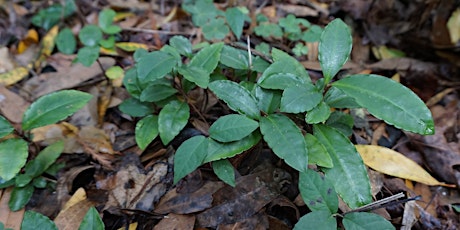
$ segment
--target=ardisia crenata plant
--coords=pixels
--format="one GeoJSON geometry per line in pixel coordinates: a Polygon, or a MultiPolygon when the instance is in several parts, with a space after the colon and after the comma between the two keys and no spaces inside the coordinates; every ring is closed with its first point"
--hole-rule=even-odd
{"type": "Polygon", "coordinates": [[[351,108],[365,108],[371,114],[398,128],[424,135],[434,134],[434,123],[430,112],[421,99],[408,88],[386,77],[370,74],[353,75],[332,81],[349,57],[352,47],[351,31],[343,21],[336,19],[328,24],[321,33],[319,47],[319,59],[324,77],[313,83],[304,67],[294,58],[279,49],[272,48],[270,62],[250,53],[221,43],[202,45],[200,50],[195,53],[188,39],[178,36],[172,37],[168,44],[159,51],[148,52],[140,49],[133,54],[137,65],[127,71],[123,84],[132,97],[123,102],[119,107],[121,111],[135,117],[142,117],[136,125],[135,134],[139,147],[144,150],[158,135],[164,145],[168,145],[187,124],[191,113],[200,114],[200,110],[193,105],[189,93],[198,87],[205,91],[210,91],[235,113],[223,115],[213,122],[208,131],[209,135],[196,135],[186,140],[178,147],[174,157],[174,184],[203,164],[211,162],[215,174],[230,186],[235,186],[234,169],[228,159],[264,141],[278,157],[299,172],[299,190],[306,204],[312,212],[302,217],[296,225],[295,229],[337,229],[337,217],[342,217],[343,227],[350,229],[361,228],[394,229],[390,222],[375,214],[360,212],[338,214],[338,195],[352,209],[371,203],[372,199],[369,180],[365,165],[349,138],[352,133],[353,119],[344,109],[351,108]],[[234,74],[229,77],[223,76],[224,72],[234,74]]]}

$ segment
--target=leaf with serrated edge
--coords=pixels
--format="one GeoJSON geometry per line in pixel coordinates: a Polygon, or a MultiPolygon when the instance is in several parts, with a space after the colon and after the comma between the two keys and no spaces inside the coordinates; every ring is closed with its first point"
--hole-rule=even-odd
{"type": "Polygon", "coordinates": [[[346,24],[340,19],[335,19],[327,25],[321,35],[320,41],[318,49],[318,58],[320,62],[326,85],[335,76],[347,60],[351,52],[352,46],[352,39],[350,30],[346,24]]]}
{"type": "Polygon", "coordinates": [[[392,230],[396,228],[387,220],[381,216],[373,213],[359,212],[352,212],[345,215],[342,222],[346,230],[347,229],[361,229],[384,230],[392,230]]]}
{"type": "Polygon", "coordinates": [[[312,109],[320,103],[322,98],[322,94],[312,85],[308,84],[309,85],[299,85],[287,87],[284,91],[281,99],[280,110],[283,112],[295,113],[299,113],[308,111],[312,109]]]}
{"type": "Polygon", "coordinates": [[[301,217],[294,227],[294,230],[305,230],[332,229],[336,229],[337,227],[337,222],[333,215],[331,214],[327,211],[315,211],[307,214],[301,217]]]}
{"type": "Polygon", "coordinates": [[[193,66],[189,66],[185,68],[181,67],[176,69],[178,70],[178,71],[183,77],[189,81],[194,83],[200,87],[205,89],[207,88],[209,83],[210,77],[209,73],[202,68],[202,67],[193,66]]]}
{"type": "Polygon", "coordinates": [[[316,107],[309,111],[308,112],[305,117],[305,121],[309,124],[315,124],[320,123],[326,121],[329,117],[331,113],[330,108],[326,103],[322,101],[316,107]]]}
{"type": "Polygon", "coordinates": [[[210,137],[221,142],[227,142],[236,141],[241,139],[247,136],[251,133],[258,128],[258,122],[248,118],[243,115],[232,114],[221,117],[213,123],[209,129],[209,133],[210,137]]]}
{"type": "Polygon", "coordinates": [[[338,88],[348,95],[354,98],[357,103],[368,110],[371,114],[380,119],[399,128],[424,135],[435,134],[434,122],[430,111],[419,97],[412,91],[403,85],[383,76],[369,74],[371,75],[363,74],[365,75],[353,75],[342,79],[331,84],[338,88]]]}
{"type": "Polygon", "coordinates": [[[51,93],[41,97],[33,103],[29,107],[24,114],[22,126],[23,130],[28,130],[39,127],[55,123],[66,118],[84,106],[92,97],[90,94],[75,90],[64,90],[51,93]]]}
{"type": "Polygon", "coordinates": [[[218,177],[220,179],[229,185],[233,187],[235,187],[235,177],[234,168],[230,162],[226,159],[221,159],[223,160],[214,161],[212,164],[213,170],[214,172],[218,177]]]}
{"type": "Polygon", "coordinates": [[[224,46],[220,57],[220,62],[224,65],[235,69],[239,69],[246,70],[249,68],[248,53],[245,51],[228,46],[224,46]]]}
{"type": "Polygon", "coordinates": [[[260,141],[261,137],[260,133],[257,130],[248,136],[238,141],[231,142],[225,143],[221,143],[209,138],[208,153],[204,162],[205,163],[218,160],[223,159],[229,158],[241,153],[249,149],[255,145],[260,141]]]}
{"type": "Polygon", "coordinates": [[[216,67],[219,61],[221,53],[224,43],[216,43],[214,44],[206,47],[199,51],[191,60],[189,66],[193,66],[202,68],[204,70],[208,73],[212,73],[216,67]]]}
{"type": "Polygon", "coordinates": [[[158,128],[161,140],[166,145],[178,135],[180,131],[184,128],[188,121],[190,114],[190,110],[188,104],[183,102],[177,101],[172,101],[164,106],[162,110],[160,111],[158,119],[158,128]]]}
{"type": "Polygon", "coordinates": [[[165,52],[161,51],[155,51],[150,53],[149,53],[140,57],[138,62],[136,65],[138,79],[143,83],[161,78],[171,71],[176,64],[175,57],[165,52]]]}
{"type": "Polygon", "coordinates": [[[308,170],[299,174],[299,189],[302,197],[306,205],[313,211],[328,211],[332,214],[336,213],[338,209],[338,200],[337,195],[332,184],[328,179],[314,171],[310,169],[306,169],[308,170]]]}
{"type": "Polygon", "coordinates": [[[258,109],[256,101],[249,91],[240,85],[232,81],[226,80],[218,80],[210,83],[209,87],[212,91],[218,98],[222,100],[233,110],[246,115],[251,118],[259,120],[260,116],[260,112],[258,109]]]}
{"type": "Polygon", "coordinates": [[[274,60],[275,64],[277,62],[283,61],[289,63],[289,67],[290,69],[292,64],[293,68],[288,72],[294,74],[298,76],[303,79],[306,83],[311,83],[311,80],[309,76],[307,71],[306,71],[304,66],[300,63],[295,58],[279,49],[273,48],[272,51],[272,56],[274,60]]]}
{"type": "Polygon", "coordinates": [[[325,125],[314,125],[313,128],[315,137],[321,142],[328,152],[332,160],[334,167],[330,168],[322,168],[326,176],[334,185],[336,191],[349,206],[349,207],[353,209],[372,202],[372,197],[368,175],[364,164],[358,152],[348,138],[338,131],[325,125]]]}
{"type": "Polygon", "coordinates": [[[15,176],[25,164],[28,156],[28,146],[27,142],[21,139],[13,138],[15,139],[10,139],[0,142],[0,178],[7,181],[15,177],[15,176]],[[14,150],[14,154],[11,153],[12,150],[14,150]]]}
{"type": "Polygon", "coordinates": [[[201,165],[206,157],[207,153],[208,145],[208,140],[206,137],[199,135],[200,136],[195,136],[187,140],[180,145],[176,152],[174,156],[174,185],[181,179],[188,174],[192,172],[201,165]]]}
{"type": "Polygon", "coordinates": [[[332,160],[324,146],[319,142],[315,136],[309,133],[305,133],[305,140],[309,155],[309,164],[317,164],[318,166],[330,168],[334,166],[333,165],[332,160]]]}
{"type": "Polygon", "coordinates": [[[135,138],[136,142],[140,149],[144,149],[157,137],[159,132],[158,129],[158,116],[156,115],[148,115],[140,120],[136,125],[135,130],[135,138]]]}
{"type": "Polygon", "coordinates": [[[274,113],[279,107],[280,105],[282,91],[276,90],[265,89],[257,85],[255,87],[255,96],[257,100],[257,104],[260,110],[263,111],[268,114],[274,113]]]}
{"type": "Polygon", "coordinates": [[[276,155],[284,160],[288,165],[301,172],[307,170],[308,160],[308,154],[304,138],[300,130],[292,120],[285,116],[280,114],[273,114],[260,119],[260,129],[264,139],[276,155]]]}

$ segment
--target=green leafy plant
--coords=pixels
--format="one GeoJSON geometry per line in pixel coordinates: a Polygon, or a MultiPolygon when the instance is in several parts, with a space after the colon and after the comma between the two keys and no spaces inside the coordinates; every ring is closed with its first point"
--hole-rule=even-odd
{"type": "Polygon", "coordinates": [[[41,175],[46,172],[52,174],[51,168],[64,149],[64,143],[60,141],[53,143],[42,150],[31,160],[27,161],[29,154],[29,145],[33,144],[30,140],[30,131],[33,129],[55,123],[66,118],[81,108],[90,100],[92,96],[86,93],[74,90],[62,90],[44,96],[33,102],[25,112],[22,121],[21,130],[16,130],[4,117],[0,116],[0,138],[4,138],[0,143],[0,188],[14,187],[9,202],[9,207],[12,211],[16,211],[24,207],[30,199],[33,193],[35,188],[45,188],[49,182],[41,175]],[[9,135],[10,138],[5,138],[9,135]]]}
{"type": "Polygon", "coordinates": [[[76,10],[76,6],[74,0],[65,0],[64,2],[63,0],[63,5],[57,3],[50,6],[44,9],[40,10],[37,14],[32,17],[31,22],[36,26],[41,27],[47,30],[51,29],[54,25],[58,24],[62,19],[67,17],[73,14],[76,10]]]}
{"type": "MultiPolygon", "coordinates": [[[[209,127],[209,136],[201,135],[194,136],[185,141],[177,148],[174,158],[174,184],[203,164],[211,162],[216,175],[230,185],[235,186],[234,169],[228,159],[249,149],[263,140],[277,156],[299,172],[299,189],[304,200],[312,212],[304,216],[296,225],[296,229],[316,229],[312,226],[330,226],[332,230],[337,227],[338,194],[350,208],[354,209],[372,202],[369,179],[363,161],[348,137],[352,134],[353,117],[341,110],[347,108],[365,108],[373,115],[398,128],[425,135],[434,134],[434,123],[430,112],[421,99],[408,88],[386,77],[370,74],[352,75],[335,81],[331,81],[347,60],[352,48],[352,40],[349,28],[338,18],[326,26],[320,37],[319,60],[325,77],[313,83],[304,67],[294,58],[279,49],[272,49],[271,54],[273,61],[269,63],[258,57],[249,57],[247,52],[219,43],[208,45],[196,52],[192,52],[192,46],[186,38],[178,36],[171,38],[170,43],[158,51],[148,52],[142,49],[135,52],[136,65],[127,71],[123,84],[132,97],[120,105],[120,111],[135,117],[141,117],[135,130],[137,144],[144,150],[158,135],[165,146],[187,125],[191,113],[200,114],[188,97],[192,89],[209,90],[235,113],[222,115],[209,127]],[[317,165],[318,171],[310,170],[307,165],[317,165]],[[224,72],[233,74],[228,79],[224,72]]],[[[374,214],[356,212],[344,214],[342,222],[346,228],[353,229],[359,226],[365,230],[368,223],[378,224],[385,229],[393,229],[389,222],[374,214]]],[[[281,24],[286,27],[296,24],[291,17],[281,24]]],[[[292,33],[298,31],[291,28],[292,33]]]]}

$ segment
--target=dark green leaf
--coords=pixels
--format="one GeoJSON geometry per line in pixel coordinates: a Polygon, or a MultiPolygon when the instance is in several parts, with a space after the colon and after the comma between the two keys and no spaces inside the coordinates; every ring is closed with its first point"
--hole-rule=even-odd
{"type": "Polygon", "coordinates": [[[326,121],[329,117],[331,113],[330,108],[326,103],[322,101],[316,107],[309,111],[308,112],[306,115],[305,120],[308,124],[315,124],[320,123],[326,121]]]}
{"type": "Polygon", "coordinates": [[[137,71],[137,75],[139,80],[144,83],[146,82],[155,80],[163,77],[172,70],[172,69],[176,64],[175,57],[165,52],[161,51],[154,51],[140,57],[138,62],[136,65],[137,71]]]}
{"type": "Polygon", "coordinates": [[[246,16],[240,9],[236,7],[231,7],[233,8],[227,8],[225,12],[225,16],[228,23],[237,40],[241,37],[244,24],[244,23],[246,16]]]}
{"type": "Polygon", "coordinates": [[[185,55],[186,56],[191,55],[192,51],[192,45],[191,43],[186,37],[182,36],[173,36],[169,41],[170,45],[176,49],[181,55],[185,55]]]}
{"type": "Polygon", "coordinates": [[[329,212],[330,211],[314,211],[316,212],[311,212],[307,214],[300,218],[296,225],[294,226],[294,230],[322,230],[320,229],[328,230],[337,229],[337,225],[336,220],[329,212]]]}
{"type": "Polygon", "coordinates": [[[212,164],[213,170],[214,172],[218,177],[220,179],[229,185],[233,187],[235,187],[235,175],[234,168],[230,162],[226,159],[221,159],[223,160],[214,161],[212,164]]]}
{"type": "Polygon", "coordinates": [[[264,139],[277,156],[285,160],[288,165],[301,172],[305,171],[307,169],[308,161],[308,154],[304,138],[300,130],[292,120],[285,116],[280,114],[273,114],[260,118],[260,129],[264,139]]]}
{"type": "Polygon", "coordinates": [[[226,143],[222,143],[209,139],[208,153],[204,162],[205,163],[218,160],[223,159],[229,158],[241,153],[249,149],[255,145],[259,142],[261,138],[260,133],[257,131],[244,138],[238,141],[226,143]]]}
{"type": "Polygon", "coordinates": [[[279,61],[287,62],[288,66],[286,66],[287,73],[292,73],[301,78],[307,83],[311,83],[311,80],[304,66],[293,57],[285,52],[281,50],[274,48],[272,50],[272,55],[274,62],[281,62],[279,61]]]}
{"type": "Polygon", "coordinates": [[[246,115],[251,118],[259,120],[260,116],[260,112],[257,106],[256,100],[253,97],[248,90],[236,83],[228,80],[220,80],[209,83],[209,87],[218,98],[222,100],[233,110],[246,115]]]}
{"type": "Polygon", "coordinates": [[[222,18],[218,18],[210,21],[204,25],[202,27],[202,31],[205,38],[205,39],[210,40],[220,40],[224,38],[229,33],[229,29],[227,25],[225,24],[225,20],[222,18]]]}
{"type": "Polygon", "coordinates": [[[195,136],[187,140],[180,145],[176,152],[174,156],[174,185],[181,179],[188,174],[192,172],[196,169],[202,164],[204,163],[204,159],[206,158],[208,150],[208,146],[209,144],[208,139],[203,136],[199,135],[200,136],[195,136]]]}
{"type": "Polygon", "coordinates": [[[150,85],[143,90],[140,96],[140,100],[144,102],[156,102],[167,98],[177,93],[177,90],[170,85],[156,84],[152,84],[154,85],[150,85]]]}
{"type": "Polygon", "coordinates": [[[74,62],[78,62],[87,67],[89,67],[98,59],[99,55],[99,49],[101,49],[97,46],[92,47],[86,46],[84,47],[83,47],[78,50],[77,57],[74,61],[74,62]]]}
{"type": "Polygon", "coordinates": [[[326,122],[327,125],[336,129],[342,133],[346,136],[348,136],[352,135],[353,129],[354,121],[352,116],[339,111],[334,111],[330,116],[326,122]]]}
{"type": "Polygon", "coordinates": [[[29,201],[33,194],[34,190],[33,184],[29,184],[24,187],[14,187],[11,193],[11,195],[10,199],[8,203],[9,208],[14,212],[19,210],[25,207],[25,206],[29,201]]]}
{"type": "Polygon", "coordinates": [[[248,118],[243,115],[232,114],[221,117],[213,123],[209,130],[210,137],[221,142],[230,142],[240,140],[248,135],[258,128],[258,122],[248,118]]]}
{"type": "Polygon", "coordinates": [[[177,68],[179,73],[186,79],[189,81],[194,83],[200,87],[206,89],[208,86],[210,79],[210,75],[207,71],[200,67],[196,66],[190,66],[183,68],[181,67],[177,68]]]}
{"type": "Polygon", "coordinates": [[[219,61],[221,53],[221,51],[224,45],[224,43],[216,43],[214,44],[206,47],[201,50],[192,58],[190,62],[189,67],[199,67],[205,70],[209,74],[213,72],[217,65],[219,61]]]}
{"type": "Polygon", "coordinates": [[[396,228],[391,224],[391,223],[381,216],[378,215],[373,213],[359,212],[353,212],[345,215],[342,222],[344,226],[347,230],[362,230],[366,229],[379,230],[392,230],[396,228]]]}
{"type": "Polygon", "coordinates": [[[312,25],[308,30],[303,33],[301,39],[306,42],[316,42],[320,40],[321,35],[323,31],[323,30],[320,26],[316,25],[312,25]]]}
{"type": "Polygon", "coordinates": [[[24,216],[21,225],[21,230],[35,230],[39,229],[48,230],[56,230],[58,229],[53,221],[51,221],[48,217],[41,214],[40,213],[28,210],[24,214],[24,216]]]}
{"type": "Polygon", "coordinates": [[[99,14],[98,22],[99,26],[102,30],[104,33],[112,35],[113,34],[119,33],[121,30],[121,28],[119,26],[113,25],[113,20],[116,15],[116,12],[110,9],[103,9],[99,14]]]}
{"type": "Polygon", "coordinates": [[[354,98],[358,104],[367,109],[373,115],[382,120],[399,128],[424,135],[434,134],[434,122],[430,111],[423,102],[416,94],[406,87],[388,78],[377,75],[353,75],[333,83],[333,85],[341,90],[348,95],[354,98]]]}
{"type": "Polygon", "coordinates": [[[165,52],[171,55],[175,58],[175,62],[176,62],[178,67],[181,67],[183,65],[182,60],[181,54],[179,53],[177,49],[169,45],[164,45],[160,50],[160,51],[165,52]]]}
{"type": "Polygon", "coordinates": [[[345,63],[350,55],[352,47],[352,39],[350,30],[346,24],[340,19],[335,19],[327,25],[321,35],[320,42],[318,49],[319,54],[318,58],[320,62],[323,73],[325,80],[325,84],[329,83],[331,79],[335,76],[345,63]]]}
{"type": "Polygon", "coordinates": [[[47,184],[47,180],[42,176],[39,177],[35,178],[34,178],[32,182],[33,186],[36,188],[41,188],[41,189],[45,188],[47,184]]]}
{"type": "Polygon", "coordinates": [[[220,62],[224,65],[230,67],[234,69],[240,69],[245,70],[249,69],[249,65],[248,54],[246,51],[238,49],[228,46],[224,46],[220,57],[220,62]]]}
{"type": "Polygon", "coordinates": [[[99,27],[98,27],[94,25],[85,25],[80,31],[78,35],[81,42],[86,46],[94,47],[95,46],[99,43],[100,39],[101,41],[103,36],[102,32],[99,27]]]}
{"type": "Polygon", "coordinates": [[[314,85],[310,84],[303,84],[301,85],[296,85],[287,87],[284,91],[282,95],[281,100],[280,110],[283,112],[295,113],[299,113],[308,111],[312,109],[320,103],[322,99],[322,95],[314,85]]]}
{"type": "Polygon", "coordinates": [[[267,61],[262,58],[258,56],[256,56],[253,60],[251,69],[259,73],[263,73],[269,66],[270,65],[267,61]]]}
{"type": "Polygon", "coordinates": [[[18,139],[14,138],[15,139],[10,139],[0,142],[0,178],[5,181],[8,181],[16,176],[16,175],[25,164],[28,156],[28,143],[22,139],[18,139]]]}
{"type": "Polygon", "coordinates": [[[48,31],[51,28],[59,22],[60,20],[65,18],[69,16],[74,13],[76,8],[75,4],[73,0],[65,0],[64,5],[65,6],[63,6],[59,4],[54,4],[48,7],[39,11],[38,14],[34,15],[31,20],[32,24],[37,25],[35,26],[41,27],[48,31]]]}
{"type": "MultiPolygon", "coordinates": [[[[306,84],[301,78],[296,75],[292,73],[277,73],[269,75],[262,74],[262,77],[258,79],[258,85],[262,87],[262,88],[271,89],[278,89],[283,90],[291,86],[302,85],[306,85],[306,84]]],[[[275,64],[272,64],[272,65],[268,67],[264,73],[270,70],[271,66],[275,64]]],[[[281,65],[283,64],[280,62],[275,62],[281,65]]]]}
{"type": "Polygon", "coordinates": [[[22,129],[27,130],[55,123],[66,118],[84,106],[92,97],[90,94],[75,90],[62,90],[60,91],[54,92],[41,97],[37,100],[31,104],[25,112],[23,118],[22,129]]]}
{"type": "Polygon", "coordinates": [[[136,117],[141,117],[146,116],[153,113],[154,112],[154,108],[153,108],[151,103],[142,102],[135,98],[129,98],[122,102],[119,106],[120,111],[131,116],[136,117]]]}
{"type": "Polygon", "coordinates": [[[140,82],[138,80],[137,75],[137,71],[135,67],[126,70],[125,75],[123,79],[123,84],[128,92],[131,96],[137,99],[139,99],[143,89],[141,86],[140,82]]]}
{"type": "Polygon", "coordinates": [[[75,37],[72,32],[69,28],[63,28],[59,33],[56,39],[56,44],[59,51],[65,54],[72,54],[75,52],[76,46],[77,45],[75,37]]]}
{"type": "Polygon", "coordinates": [[[115,38],[112,34],[112,36],[107,37],[107,39],[103,39],[99,41],[99,43],[102,47],[107,49],[111,49],[115,47],[115,38]]]}
{"type": "Polygon", "coordinates": [[[309,155],[309,164],[315,164],[319,166],[329,168],[333,167],[333,165],[332,160],[324,146],[319,142],[315,136],[309,133],[306,133],[305,138],[305,140],[309,155]]]}
{"type": "Polygon", "coordinates": [[[275,90],[265,89],[259,86],[256,86],[255,91],[255,96],[257,100],[257,103],[259,110],[263,111],[268,114],[274,113],[279,107],[280,105],[281,97],[281,93],[279,90],[275,90]]]}
{"type": "Polygon", "coordinates": [[[327,211],[331,214],[337,213],[338,207],[338,203],[339,205],[337,194],[334,189],[334,187],[330,181],[322,175],[308,168],[305,172],[300,172],[299,177],[299,187],[300,193],[305,203],[309,208],[312,212],[321,211],[327,211]]]}
{"type": "Polygon", "coordinates": [[[167,145],[174,137],[178,135],[180,131],[184,128],[188,121],[190,115],[190,111],[189,107],[187,103],[174,100],[176,101],[172,101],[163,107],[159,114],[158,121],[158,128],[160,135],[160,137],[164,145],[167,145]]]}
{"type": "Polygon", "coordinates": [[[105,228],[104,224],[98,212],[94,207],[90,207],[86,214],[85,215],[79,227],[79,230],[90,230],[88,229],[95,230],[104,230],[105,228]]]}
{"type": "Polygon", "coordinates": [[[339,89],[335,87],[331,87],[326,93],[324,97],[324,100],[330,107],[335,108],[360,108],[361,106],[355,101],[353,97],[351,97],[344,93],[339,89]]]}
{"type": "Polygon", "coordinates": [[[14,131],[14,127],[12,126],[10,122],[1,115],[0,116],[0,138],[2,138],[11,133],[14,131]]]}
{"type": "Polygon", "coordinates": [[[159,132],[158,129],[158,116],[154,115],[148,115],[142,119],[136,124],[135,131],[135,136],[136,142],[140,149],[144,149],[157,137],[159,132]]]}
{"type": "Polygon", "coordinates": [[[139,49],[136,49],[133,55],[134,60],[137,62],[139,62],[142,57],[150,53],[146,50],[141,48],[137,48],[139,49]]]}
{"type": "Polygon", "coordinates": [[[369,180],[366,168],[359,154],[352,143],[348,139],[348,138],[338,131],[325,125],[314,125],[314,135],[324,146],[328,152],[332,160],[334,166],[331,168],[324,168],[323,170],[326,176],[334,185],[336,191],[347,204],[351,208],[353,209],[372,202],[372,198],[369,180]]]}

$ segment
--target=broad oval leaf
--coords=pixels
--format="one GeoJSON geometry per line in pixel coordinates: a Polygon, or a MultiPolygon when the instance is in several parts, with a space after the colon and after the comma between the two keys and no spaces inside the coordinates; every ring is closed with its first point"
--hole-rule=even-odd
{"type": "Polygon", "coordinates": [[[324,229],[326,230],[337,229],[337,223],[335,217],[327,211],[315,211],[307,214],[301,217],[294,227],[294,230],[315,230],[324,229]]]}
{"type": "Polygon", "coordinates": [[[305,172],[300,172],[299,177],[299,188],[302,198],[311,211],[327,211],[331,214],[337,213],[339,202],[334,187],[330,181],[322,175],[308,168],[305,172]]]}
{"type": "Polygon", "coordinates": [[[144,102],[156,102],[167,98],[177,93],[177,90],[170,85],[158,84],[152,84],[145,88],[142,92],[140,96],[140,100],[144,102]]]}
{"type": "Polygon", "coordinates": [[[166,145],[178,135],[180,131],[184,128],[188,121],[190,115],[190,111],[189,107],[187,103],[174,100],[169,103],[163,107],[159,114],[158,121],[158,128],[160,135],[160,137],[164,145],[166,145]]]}
{"type": "Polygon", "coordinates": [[[345,215],[342,221],[343,225],[344,225],[345,229],[350,230],[372,229],[373,230],[391,230],[396,229],[390,222],[381,216],[373,213],[359,212],[352,212],[345,215]]]}
{"type": "Polygon", "coordinates": [[[306,171],[308,164],[308,154],[304,138],[300,130],[292,120],[285,116],[280,114],[273,114],[260,119],[260,129],[264,139],[276,155],[285,161],[288,165],[301,172],[306,171]]]}
{"type": "Polygon", "coordinates": [[[217,65],[219,61],[221,53],[221,51],[224,45],[224,43],[216,43],[214,44],[204,48],[197,53],[191,60],[189,66],[199,67],[204,70],[209,74],[213,72],[217,65]]]}
{"type": "Polygon", "coordinates": [[[318,49],[319,54],[318,58],[320,62],[323,73],[325,80],[325,86],[334,77],[345,63],[350,55],[352,47],[352,39],[350,30],[346,24],[340,19],[335,19],[327,25],[321,35],[320,41],[318,49]]]}
{"type": "Polygon", "coordinates": [[[113,34],[119,33],[121,30],[121,28],[119,26],[113,25],[113,20],[116,15],[116,12],[111,9],[103,9],[99,14],[98,22],[99,26],[102,30],[104,33],[112,35],[113,34]]]}
{"type": "Polygon", "coordinates": [[[212,124],[209,130],[210,137],[218,141],[223,142],[230,142],[239,140],[247,136],[259,127],[258,122],[248,118],[243,115],[231,114],[221,117],[212,124]]]}
{"type": "Polygon", "coordinates": [[[189,81],[194,83],[200,87],[206,89],[208,86],[210,79],[210,74],[205,70],[201,67],[195,66],[188,66],[185,68],[181,67],[177,68],[178,72],[186,79],[189,81]]]}
{"type": "Polygon", "coordinates": [[[186,56],[191,54],[192,52],[192,45],[190,41],[186,37],[182,36],[173,36],[169,41],[170,45],[176,49],[179,53],[186,56]]]}
{"type": "Polygon", "coordinates": [[[230,158],[245,151],[249,149],[255,145],[260,141],[261,137],[260,133],[257,130],[248,136],[238,141],[230,142],[226,143],[222,143],[212,140],[214,139],[209,139],[208,153],[203,163],[206,163],[223,159],[230,158]]]}
{"type": "Polygon", "coordinates": [[[228,46],[224,46],[220,57],[220,63],[221,63],[226,66],[230,67],[234,69],[240,69],[245,70],[249,69],[249,67],[248,52],[247,52],[243,50],[228,46]]]}
{"type": "Polygon", "coordinates": [[[140,57],[138,62],[136,65],[138,79],[143,83],[161,78],[171,71],[176,64],[175,57],[165,52],[161,51],[155,51],[150,53],[149,53],[140,57]]]}
{"type": "Polygon", "coordinates": [[[89,229],[94,230],[104,230],[105,228],[104,224],[98,212],[94,207],[90,207],[86,214],[85,215],[79,227],[79,230],[85,230],[89,229]]]}
{"type": "Polygon", "coordinates": [[[119,107],[120,111],[131,116],[136,117],[142,117],[150,114],[153,113],[154,109],[151,103],[143,102],[135,98],[128,98],[119,105],[119,107]]]}
{"type": "Polygon", "coordinates": [[[74,62],[78,62],[87,67],[89,67],[94,64],[94,63],[97,59],[99,56],[99,52],[100,48],[97,46],[92,47],[87,46],[80,48],[77,53],[77,57],[74,62]]]}
{"type": "Polygon", "coordinates": [[[77,43],[75,37],[72,32],[69,28],[63,28],[59,33],[56,39],[56,44],[59,51],[65,54],[73,54],[75,51],[77,43]]]}
{"type": "Polygon", "coordinates": [[[281,100],[280,110],[284,112],[295,113],[299,113],[308,111],[312,109],[320,103],[322,99],[322,95],[316,87],[310,84],[305,84],[301,85],[297,85],[288,87],[284,90],[281,100]]]}
{"type": "Polygon", "coordinates": [[[330,168],[334,166],[333,165],[332,160],[324,146],[321,144],[315,136],[309,133],[305,133],[305,140],[309,155],[309,164],[315,164],[319,166],[324,167],[330,168]]]}
{"type": "Polygon", "coordinates": [[[308,83],[311,83],[311,80],[304,66],[300,63],[295,58],[279,49],[273,48],[272,51],[272,56],[275,63],[277,62],[281,62],[288,63],[287,69],[291,69],[288,72],[300,77],[302,80],[308,83]]]}
{"type": "Polygon", "coordinates": [[[196,169],[202,164],[204,163],[204,159],[206,158],[208,149],[208,140],[206,137],[199,135],[200,136],[195,136],[187,140],[180,145],[176,152],[174,156],[174,185],[181,179],[188,174],[192,172],[196,169]]]}
{"type": "Polygon", "coordinates": [[[51,221],[48,217],[41,214],[40,213],[28,210],[24,214],[24,216],[21,225],[21,230],[32,230],[41,229],[52,230],[56,230],[58,229],[53,221],[51,221]]]}
{"type": "Polygon", "coordinates": [[[330,108],[325,102],[321,101],[316,107],[306,113],[305,120],[308,124],[315,124],[320,123],[326,121],[329,117],[331,113],[330,108]]]}
{"type": "Polygon", "coordinates": [[[16,176],[16,175],[25,164],[28,156],[28,146],[27,142],[21,139],[15,139],[10,139],[0,142],[0,178],[5,181],[8,181],[16,176]]]}
{"type": "Polygon", "coordinates": [[[57,159],[61,154],[64,149],[64,142],[62,141],[58,141],[48,146],[39,153],[36,158],[35,158],[27,163],[24,169],[25,173],[24,174],[32,178],[39,176],[47,170],[57,159]]]}
{"type": "Polygon", "coordinates": [[[148,115],[140,120],[136,125],[135,130],[135,138],[136,142],[140,149],[144,149],[157,137],[159,132],[158,129],[158,116],[156,115],[148,115]]]}
{"type": "Polygon", "coordinates": [[[251,118],[256,119],[260,119],[260,112],[257,105],[256,101],[249,91],[240,85],[232,81],[226,80],[218,80],[210,83],[209,87],[218,98],[222,100],[233,110],[246,115],[251,118]]]}
{"type": "Polygon", "coordinates": [[[333,85],[341,90],[348,95],[354,98],[357,103],[368,110],[371,114],[382,120],[399,128],[424,135],[435,134],[434,122],[430,111],[419,97],[408,88],[386,77],[370,74],[372,75],[354,75],[340,80],[333,83],[333,85]]]}
{"type": "Polygon", "coordinates": [[[0,116],[0,138],[2,138],[11,133],[14,131],[14,128],[8,120],[1,115],[0,116]]]}
{"type": "Polygon", "coordinates": [[[11,194],[10,200],[8,201],[8,205],[10,209],[14,212],[19,210],[25,207],[25,206],[29,201],[33,194],[34,190],[33,184],[29,184],[24,187],[15,186],[12,191],[11,194]]]}
{"type": "Polygon", "coordinates": [[[102,38],[102,33],[101,29],[97,26],[93,25],[85,25],[80,31],[78,35],[79,37],[80,42],[81,42],[86,46],[93,47],[97,45],[102,38]]]}
{"type": "MultiPolygon", "coordinates": [[[[301,78],[296,75],[292,73],[273,73],[275,74],[267,75],[262,75],[262,76],[258,81],[258,86],[259,84],[262,88],[271,89],[278,89],[283,90],[291,86],[300,85],[305,85],[305,83],[301,78]]],[[[268,70],[270,67],[266,69],[268,70]]]]}
{"type": "Polygon", "coordinates": [[[212,164],[213,170],[214,172],[218,177],[220,179],[229,185],[233,187],[235,187],[235,174],[233,165],[226,159],[221,159],[223,160],[214,161],[212,164]]]}
{"type": "Polygon", "coordinates": [[[92,97],[90,94],[75,90],[63,90],[61,91],[54,92],[41,97],[33,103],[30,106],[25,112],[23,117],[22,128],[24,130],[28,130],[39,127],[55,123],[66,118],[84,106],[92,97]]]}
{"type": "Polygon", "coordinates": [[[138,78],[137,77],[137,71],[135,67],[134,67],[127,70],[126,69],[125,75],[123,79],[123,84],[131,96],[137,99],[139,99],[142,92],[143,88],[139,82],[138,78]]]}
{"type": "Polygon", "coordinates": [[[322,168],[326,176],[334,185],[336,191],[348,205],[350,208],[354,209],[366,204],[372,202],[372,197],[369,180],[366,168],[358,152],[348,138],[338,131],[325,125],[314,125],[313,128],[315,137],[321,142],[328,152],[332,160],[334,166],[331,168],[322,168]]]}

